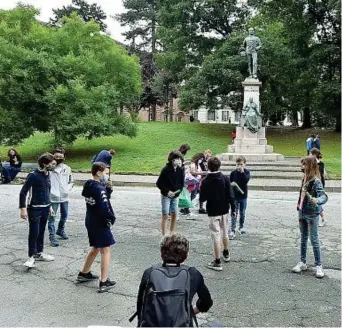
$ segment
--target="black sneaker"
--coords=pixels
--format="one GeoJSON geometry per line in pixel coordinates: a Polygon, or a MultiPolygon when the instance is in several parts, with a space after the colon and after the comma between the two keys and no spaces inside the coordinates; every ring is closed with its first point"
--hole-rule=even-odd
{"type": "Polygon", "coordinates": [[[200,208],[199,210],[199,214],[207,214],[207,212],[204,208],[200,208]]]}
{"type": "Polygon", "coordinates": [[[230,260],[230,251],[228,250],[223,250],[223,259],[225,262],[229,262],[230,260]]]}
{"type": "Polygon", "coordinates": [[[112,280],[108,279],[104,282],[100,281],[99,284],[99,288],[98,292],[101,293],[105,292],[112,288],[116,285],[116,282],[114,281],[110,281],[112,280]]]}
{"type": "Polygon", "coordinates": [[[79,273],[76,279],[76,280],[80,282],[85,282],[89,281],[96,280],[99,278],[97,275],[94,275],[90,272],[86,273],[80,272],[79,273]]]}
{"type": "Polygon", "coordinates": [[[56,235],[57,235],[64,240],[67,240],[68,238],[68,237],[65,232],[64,230],[57,230],[56,235]]]}

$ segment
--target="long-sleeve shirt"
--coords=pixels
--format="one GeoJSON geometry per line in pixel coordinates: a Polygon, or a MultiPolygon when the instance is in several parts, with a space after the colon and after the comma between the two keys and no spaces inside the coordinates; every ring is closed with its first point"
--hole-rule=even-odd
{"type": "Polygon", "coordinates": [[[178,195],[183,188],[184,186],[184,169],[180,167],[174,168],[171,165],[167,164],[162,170],[158,179],[156,183],[156,186],[160,189],[161,193],[163,196],[167,196],[168,192],[170,191],[174,192],[179,191],[178,195]]]}
{"type": "Polygon", "coordinates": [[[71,173],[71,169],[68,165],[64,164],[60,164],[50,173],[51,187],[51,202],[56,203],[68,202],[69,192],[72,188],[73,184],[73,178],[71,173]]]}
{"type": "Polygon", "coordinates": [[[101,162],[105,164],[109,167],[111,167],[112,156],[108,150],[102,150],[99,154],[95,155],[90,163],[101,162]]]}
{"type": "Polygon", "coordinates": [[[9,159],[10,166],[12,167],[21,168],[22,162],[20,155],[11,155],[9,159]]]}
{"type": "MultiPolygon", "coordinates": [[[[194,267],[189,267],[190,283],[190,300],[192,300],[195,294],[199,295],[196,304],[197,309],[201,312],[206,312],[212,307],[213,303],[210,293],[207,287],[204,282],[202,274],[194,267]]],[[[145,270],[143,274],[139,288],[137,300],[137,305],[138,323],[140,323],[141,317],[141,312],[143,305],[143,299],[144,293],[147,287],[147,283],[151,272],[154,268],[152,267],[145,270]]]]}
{"type": "Polygon", "coordinates": [[[234,195],[236,200],[239,200],[246,199],[248,195],[248,183],[250,179],[250,174],[249,170],[245,169],[243,170],[245,171],[241,172],[236,169],[230,173],[230,183],[235,182],[240,188],[244,193],[245,194],[241,194],[236,188],[233,188],[234,195]]]}
{"type": "Polygon", "coordinates": [[[26,180],[20,192],[19,203],[19,208],[26,208],[26,202],[27,194],[29,194],[27,203],[27,207],[45,207],[49,206],[51,202],[50,199],[50,193],[51,185],[49,175],[45,172],[37,170],[28,175],[26,180]]]}

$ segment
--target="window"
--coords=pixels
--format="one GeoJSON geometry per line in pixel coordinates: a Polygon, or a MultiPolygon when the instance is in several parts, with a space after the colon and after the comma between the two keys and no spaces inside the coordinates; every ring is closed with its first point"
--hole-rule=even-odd
{"type": "Polygon", "coordinates": [[[193,113],[194,120],[198,121],[198,110],[194,110],[193,113]]]}
{"type": "Polygon", "coordinates": [[[227,122],[229,119],[229,111],[222,111],[222,120],[223,122],[227,122]]]}
{"type": "Polygon", "coordinates": [[[208,121],[215,121],[215,111],[211,110],[212,111],[208,111],[208,121]]]}

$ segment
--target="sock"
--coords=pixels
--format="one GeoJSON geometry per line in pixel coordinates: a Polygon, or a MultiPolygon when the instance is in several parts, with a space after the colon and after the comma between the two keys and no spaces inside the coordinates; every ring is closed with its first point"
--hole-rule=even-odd
{"type": "Polygon", "coordinates": [[[224,249],[223,251],[223,255],[224,253],[225,255],[229,253],[229,249],[224,249]]]}
{"type": "Polygon", "coordinates": [[[221,264],[221,259],[215,259],[215,263],[217,264],[221,264]]]}

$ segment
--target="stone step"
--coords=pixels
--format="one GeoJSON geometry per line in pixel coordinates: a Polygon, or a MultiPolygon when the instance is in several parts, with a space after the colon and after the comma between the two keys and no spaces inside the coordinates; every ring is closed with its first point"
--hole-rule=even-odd
{"type": "MultiPolygon", "coordinates": [[[[260,166],[246,165],[246,169],[247,169],[254,172],[259,171],[286,172],[301,172],[299,166],[283,166],[285,167],[279,166],[260,166]]],[[[221,171],[228,171],[230,172],[236,169],[236,166],[231,164],[229,165],[221,165],[221,171]]]]}
{"type": "MultiPolygon", "coordinates": [[[[252,172],[251,170],[251,177],[260,179],[264,178],[271,179],[300,179],[303,177],[303,173],[299,171],[297,172],[291,172],[273,171],[257,171],[253,170],[252,172]]],[[[232,170],[229,170],[221,169],[222,172],[227,175],[230,175],[231,171],[232,170]]]]}
{"type": "MultiPolygon", "coordinates": [[[[279,191],[299,191],[301,183],[301,179],[262,179],[252,178],[249,183],[249,189],[252,190],[279,191]]],[[[155,187],[158,176],[126,175],[112,174],[111,179],[114,186],[138,186],[155,187]]],[[[327,192],[341,192],[341,180],[327,180],[325,190],[327,192]]],[[[86,181],[91,178],[90,173],[74,173],[75,183],[81,185],[86,181]]],[[[18,177],[25,178],[27,174],[20,172],[18,177]]],[[[21,179],[20,184],[25,180],[21,179]]]]}
{"type": "MultiPolygon", "coordinates": [[[[265,167],[263,166],[272,167],[300,167],[300,158],[297,159],[299,160],[287,161],[267,162],[256,162],[248,161],[246,164],[246,166],[253,167],[265,167]]],[[[224,165],[229,166],[235,166],[237,162],[233,161],[221,161],[221,165],[224,166],[224,165]]]]}

